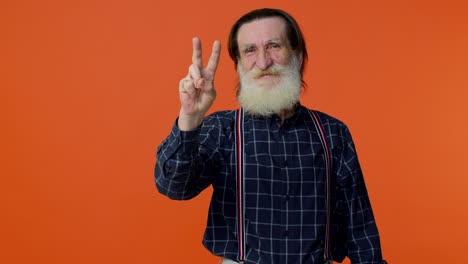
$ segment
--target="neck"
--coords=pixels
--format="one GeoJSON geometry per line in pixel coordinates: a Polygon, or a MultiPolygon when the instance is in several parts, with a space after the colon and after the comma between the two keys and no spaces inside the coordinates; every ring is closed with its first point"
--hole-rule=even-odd
{"type": "Polygon", "coordinates": [[[286,119],[290,117],[294,114],[294,108],[290,109],[281,111],[278,115],[279,116],[281,120],[281,124],[283,124],[286,119]]]}

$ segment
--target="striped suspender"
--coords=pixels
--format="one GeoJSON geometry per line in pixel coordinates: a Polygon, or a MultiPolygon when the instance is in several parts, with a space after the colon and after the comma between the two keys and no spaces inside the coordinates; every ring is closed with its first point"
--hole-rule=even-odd
{"type": "Polygon", "coordinates": [[[330,222],[331,200],[331,171],[332,163],[330,151],[326,138],[325,133],[317,113],[313,110],[309,110],[309,113],[312,118],[315,127],[319,135],[319,136],[325,155],[326,182],[326,198],[327,220],[325,234],[325,244],[324,257],[325,263],[332,263],[330,256],[330,222]]]}
{"type": "Polygon", "coordinates": [[[244,194],[245,196],[244,189],[244,130],[243,123],[244,116],[243,109],[241,108],[236,111],[236,130],[235,134],[236,152],[236,173],[237,179],[236,183],[237,193],[237,222],[238,244],[238,259],[237,259],[239,263],[245,263],[245,238],[244,219],[245,215],[244,194]]]}
{"type": "MultiPolygon", "coordinates": [[[[236,173],[237,181],[236,179],[237,197],[237,220],[238,242],[238,263],[245,263],[245,240],[246,236],[244,227],[245,219],[245,201],[244,182],[245,184],[244,175],[245,171],[244,162],[244,112],[242,108],[236,111],[235,151],[236,159],[236,173]]],[[[319,136],[322,146],[325,150],[326,180],[326,196],[327,221],[326,225],[324,258],[326,263],[332,263],[330,259],[330,250],[329,246],[330,242],[330,190],[331,168],[331,157],[323,128],[319,118],[315,111],[310,110],[309,112],[319,136]]]]}

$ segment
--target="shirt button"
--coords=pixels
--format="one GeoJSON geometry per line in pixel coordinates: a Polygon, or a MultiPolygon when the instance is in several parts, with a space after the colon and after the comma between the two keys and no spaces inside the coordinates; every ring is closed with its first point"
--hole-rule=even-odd
{"type": "Polygon", "coordinates": [[[286,159],[283,163],[283,167],[287,167],[288,166],[288,162],[286,159]]]}
{"type": "Polygon", "coordinates": [[[290,197],[289,195],[285,195],[285,200],[288,201],[289,201],[290,197]]]}
{"type": "Polygon", "coordinates": [[[288,237],[288,230],[285,230],[284,232],[284,236],[287,237],[288,237]]]}

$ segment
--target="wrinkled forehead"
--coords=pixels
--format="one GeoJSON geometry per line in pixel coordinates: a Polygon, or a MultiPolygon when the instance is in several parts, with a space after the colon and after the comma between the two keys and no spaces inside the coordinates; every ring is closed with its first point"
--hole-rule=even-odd
{"type": "Polygon", "coordinates": [[[264,43],[268,41],[275,40],[284,42],[288,42],[287,35],[287,30],[286,23],[284,19],[280,17],[268,17],[254,20],[241,25],[237,33],[237,41],[239,47],[246,45],[250,45],[255,44],[259,45],[264,43]]]}

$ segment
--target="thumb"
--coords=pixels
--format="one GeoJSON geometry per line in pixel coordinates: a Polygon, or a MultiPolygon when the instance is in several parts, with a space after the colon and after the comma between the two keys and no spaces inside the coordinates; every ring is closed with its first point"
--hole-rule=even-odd
{"type": "Polygon", "coordinates": [[[197,81],[196,86],[198,88],[204,90],[205,87],[204,87],[206,83],[206,80],[203,78],[201,78],[197,81]]]}

